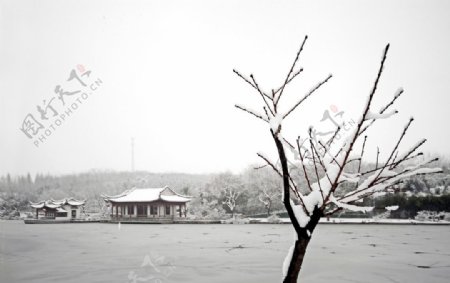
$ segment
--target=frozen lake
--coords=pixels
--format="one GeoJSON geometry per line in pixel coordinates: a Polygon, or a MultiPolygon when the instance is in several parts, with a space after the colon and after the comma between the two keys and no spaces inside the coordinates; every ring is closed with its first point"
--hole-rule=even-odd
{"type": "MultiPolygon", "coordinates": [[[[242,225],[124,225],[91,223],[85,224],[26,225],[18,221],[1,221],[0,226],[0,282],[186,282],[259,282],[280,282],[282,262],[293,239],[293,231],[290,225],[270,225],[266,224],[242,225]]],[[[450,226],[392,225],[321,225],[315,230],[300,276],[302,282],[450,282],[450,226]]]]}

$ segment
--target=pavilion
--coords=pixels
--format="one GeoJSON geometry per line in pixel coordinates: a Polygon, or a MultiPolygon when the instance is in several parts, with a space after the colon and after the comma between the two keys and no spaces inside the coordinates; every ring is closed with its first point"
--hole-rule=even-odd
{"type": "Polygon", "coordinates": [[[186,203],[190,201],[190,197],[181,195],[166,186],[163,188],[133,188],[115,196],[109,196],[103,195],[104,200],[110,208],[110,214],[112,219],[141,219],[164,218],[169,218],[173,219],[177,217],[186,217],[186,203]]]}
{"type": "Polygon", "coordinates": [[[42,201],[35,203],[30,202],[31,207],[36,209],[36,219],[44,219],[63,220],[80,219],[81,217],[82,210],[86,201],[84,200],[77,200],[73,198],[66,198],[61,200],[55,200],[51,199],[46,201],[42,201]]]}

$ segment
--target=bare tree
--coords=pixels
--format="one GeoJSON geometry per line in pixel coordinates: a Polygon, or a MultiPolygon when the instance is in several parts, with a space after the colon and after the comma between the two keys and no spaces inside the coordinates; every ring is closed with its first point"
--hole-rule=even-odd
{"type": "Polygon", "coordinates": [[[232,188],[226,188],[224,192],[224,195],[225,199],[223,202],[223,204],[227,205],[230,210],[232,214],[233,219],[234,217],[235,209],[236,205],[236,201],[239,197],[240,196],[240,192],[232,188]]]}
{"type": "Polygon", "coordinates": [[[279,196],[279,192],[277,191],[271,191],[265,188],[262,189],[262,195],[261,193],[258,197],[259,201],[263,203],[267,211],[267,216],[270,216],[272,206],[275,199],[279,196]]]}
{"type": "Polygon", "coordinates": [[[273,210],[279,210],[283,208],[283,205],[280,198],[281,196],[280,192],[281,182],[279,177],[272,169],[267,166],[264,166],[265,168],[251,166],[245,171],[243,175],[245,179],[245,186],[249,193],[248,207],[247,208],[249,212],[252,208],[253,209],[252,213],[259,211],[262,203],[268,217],[273,210]]]}
{"type": "Polygon", "coordinates": [[[280,163],[280,166],[261,153],[257,155],[283,179],[283,202],[298,238],[290,249],[283,265],[283,282],[296,282],[299,274],[306,250],[313,232],[321,217],[330,215],[340,210],[345,209],[356,211],[370,211],[372,207],[362,207],[355,204],[359,201],[378,192],[390,190],[400,183],[403,178],[419,174],[437,173],[442,171],[438,168],[423,168],[438,159],[434,159],[417,162],[414,166],[405,167],[403,163],[418,160],[422,153],[417,151],[420,146],[424,144],[425,139],[420,141],[402,154],[399,153],[399,146],[414,119],[412,118],[407,122],[388,157],[384,162],[379,162],[379,153],[377,153],[377,161],[373,168],[362,170],[361,164],[365,149],[368,128],[380,119],[388,118],[398,112],[390,109],[403,92],[400,88],[388,103],[378,111],[373,111],[371,106],[382,74],[389,47],[389,43],[384,50],[380,66],[374,83],[364,107],[355,127],[349,131],[348,135],[344,142],[338,143],[335,138],[342,133],[343,125],[339,125],[333,135],[326,141],[317,140],[313,126],[309,128],[306,138],[296,137],[296,142],[291,142],[282,135],[282,126],[284,121],[307,99],[332,78],[331,74],[317,84],[286,111],[280,111],[280,103],[287,85],[304,70],[296,66],[307,39],[306,36],[284,81],[279,88],[273,89],[268,94],[262,90],[253,75],[247,77],[235,70],[233,71],[257,92],[263,103],[262,112],[256,111],[244,106],[236,105],[236,107],[269,124],[271,135],[275,143],[280,163]],[[306,182],[306,188],[299,187],[298,182],[293,177],[297,171],[301,171],[306,182]],[[356,171],[352,170],[355,161],[358,165],[356,171]],[[345,184],[347,191],[341,191],[345,184]],[[350,183],[351,191],[347,190],[350,183]]]}

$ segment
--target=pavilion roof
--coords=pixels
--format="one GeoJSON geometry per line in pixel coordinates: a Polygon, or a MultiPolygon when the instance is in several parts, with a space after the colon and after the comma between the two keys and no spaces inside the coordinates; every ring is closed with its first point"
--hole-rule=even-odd
{"type": "Polygon", "coordinates": [[[66,199],[58,200],[54,200],[52,199],[35,203],[30,202],[31,207],[36,208],[42,208],[44,207],[51,208],[55,209],[60,208],[65,205],[77,206],[81,206],[85,204],[86,200],[77,200],[73,198],[64,198],[66,199]]]}
{"type": "Polygon", "coordinates": [[[151,202],[160,200],[168,202],[189,202],[191,197],[181,195],[173,191],[173,190],[166,186],[162,188],[133,188],[115,196],[109,196],[103,195],[105,201],[114,202],[124,203],[129,202],[151,202]]]}

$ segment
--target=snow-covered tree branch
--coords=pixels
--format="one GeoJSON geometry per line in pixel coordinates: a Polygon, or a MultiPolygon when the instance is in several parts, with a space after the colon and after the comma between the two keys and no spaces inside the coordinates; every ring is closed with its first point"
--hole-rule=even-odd
{"type": "Polygon", "coordinates": [[[310,238],[321,217],[345,209],[356,211],[370,211],[372,207],[357,206],[358,201],[375,193],[389,190],[403,179],[418,174],[439,173],[441,169],[428,167],[435,159],[418,162],[422,154],[416,151],[426,142],[422,140],[404,152],[400,152],[400,146],[412,124],[413,118],[408,121],[402,130],[393,148],[389,151],[388,158],[383,161],[379,160],[380,152],[377,147],[377,159],[374,168],[362,170],[361,166],[368,138],[367,133],[372,125],[381,120],[392,118],[398,111],[392,107],[405,90],[401,89],[396,91],[394,97],[378,111],[374,110],[373,103],[385,65],[390,44],[385,47],[377,75],[355,127],[351,129],[343,142],[336,142],[336,136],[343,135],[341,128],[346,125],[339,125],[330,139],[326,141],[319,140],[315,134],[313,126],[308,129],[305,140],[297,137],[294,144],[288,138],[283,136],[284,121],[306,101],[332,78],[331,74],[327,76],[291,105],[286,112],[280,112],[280,106],[287,85],[304,70],[296,65],[307,40],[306,36],[282,85],[270,94],[264,93],[252,74],[249,79],[237,71],[235,73],[254,88],[262,100],[260,110],[253,110],[246,106],[236,105],[238,109],[242,110],[267,124],[278,153],[279,165],[271,161],[265,154],[257,153],[283,180],[282,196],[284,204],[297,235],[297,239],[287,257],[283,269],[283,282],[296,282],[310,238]],[[301,188],[293,176],[300,172],[306,182],[306,188],[301,188]],[[415,165],[406,167],[406,162],[416,161],[415,165]],[[352,188],[349,192],[348,187],[352,188]]]}
{"type": "Polygon", "coordinates": [[[240,192],[236,190],[230,189],[232,188],[228,188],[224,190],[225,195],[225,199],[223,203],[223,204],[227,205],[230,210],[232,214],[232,217],[234,217],[234,214],[236,205],[236,201],[239,197],[240,196],[240,192]]]}

